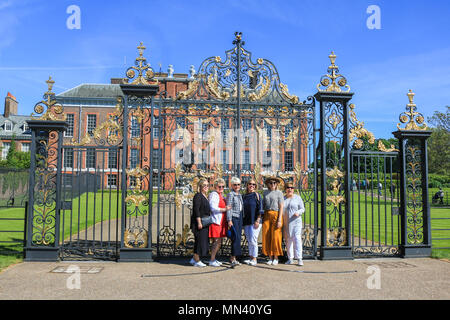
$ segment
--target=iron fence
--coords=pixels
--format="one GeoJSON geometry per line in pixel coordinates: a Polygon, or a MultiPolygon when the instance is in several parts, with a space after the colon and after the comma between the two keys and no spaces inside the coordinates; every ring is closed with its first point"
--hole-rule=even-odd
{"type": "Polygon", "coordinates": [[[0,210],[0,255],[16,255],[23,254],[23,249],[25,245],[26,237],[27,208],[28,203],[29,202],[25,202],[23,209],[19,208],[8,209],[4,210],[0,210]]]}
{"type": "Polygon", "coordinates": [[[0,168],[0,208],[9,207],[24,207],[27,200],[28,202],[28,187],[29,169],[0,168]]]}

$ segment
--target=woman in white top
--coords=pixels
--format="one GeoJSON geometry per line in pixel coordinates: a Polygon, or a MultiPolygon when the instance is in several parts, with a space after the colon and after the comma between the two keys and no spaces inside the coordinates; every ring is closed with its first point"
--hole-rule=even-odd
{"type": "Polygon", "coordinates": [[[294,184],[289,182],[285,184],[285,193],[286,193],[284,201],[284,231],[286,242],[286,247],[288,258],[287,264],[294,264],[293,259],[298,259],[298,265],[303,266],[302,253],[302,219],[301,217],[305,210],[303,201],[300,196],[294,193],[294,184]]]}
{"type": "Polygon", "coordinates": [[[226,237],[227,226],[226,217],[226,212],[229,207],[227,207],[223,194],[224,189],[225,185],[225,181],[221,178],[215,180],[214,185],[215,191],[212,191],[209,195],[209,201],[211,210],[211,214],[213,223],[210,225],[209,232],[209,238],[213,240],[211,251],[211,258],[209,264],[211,266],[218,267],[222,263],[216,260],[216,255],[220,248],[221,244],[222,238],[226,237]]]}

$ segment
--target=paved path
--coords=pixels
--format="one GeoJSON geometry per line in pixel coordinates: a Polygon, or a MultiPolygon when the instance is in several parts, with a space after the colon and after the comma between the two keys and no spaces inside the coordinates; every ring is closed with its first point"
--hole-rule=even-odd
{"type": "Polygon", "coordinates": [[[208,267],[200,269],[192,267],[184,260],[143,263],[87,262],[57,262],[53,263],[35,262],[26,262],[11,266],[0,273],[0,299],[47,299],[51,300],[80,299],[134,299],[139,300],[154,299],[158,300],[193,299],[193,288],[198,285],[195,296],[195,300],[210,299],[270,299],[274,300],[283,299],[295,300],[312,299],[450,299],[450,261],[425,258],[410,259],[388,258],[377,259],[362,259],[347,261],[331,261],[307,260],[303,267],[283,265],[272,267],[260,264],[256,267],[241,265],[233,269],[224,267],[218,268],[208,267]],[[378,266],[380,273],[380,288],[368,289],[368,283],[370,266],[378,266]],[[67,285],[77,286],[73,274],[64,272],[71,264],[80,267],[80,289],[69,289],[67,285]]]}

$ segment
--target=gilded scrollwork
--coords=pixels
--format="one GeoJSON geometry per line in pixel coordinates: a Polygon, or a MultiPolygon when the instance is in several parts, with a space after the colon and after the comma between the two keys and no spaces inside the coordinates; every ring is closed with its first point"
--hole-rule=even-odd
{"type": "Polygon", "coordinates": [[[417,108],[414,102],[414,94],[411,89],[407,94],[409,101],[406,108],[407,111],[402,113],[399,118],[400,122],[396,125],[399,130],[403,130],[420,131],[427,130],[427,126],[424,122],[424,118],[422,114],[418,112],[416,112],[417,108]],[[404,128],[400,127],[401,123],[406,124],[404,128]]]}
{"type": "Polygon", "coordinates": [[[350,88],[345,77],[339,73],[339,68],[335,64],[336,56],[332,50],[331,55],[328,56],[332,64],[328,68],[328,74],[322,76],[320,82],[317,86],[318,91],[323,92],[333,92],[338,93],[343,92],[349,92],[350,88]],[[347,89],[344,91],[343,88],[347,89]]]}
{"type": "Polygon", "coordinates": [[[158,80],[154,79],[154,74],[153,70],[149,64],[148,65],[147,60],[143,55],[143,53],[146,48],[141,41],[140,44],[137,48],[139,52],[139,56],[135,59],[135,65],[128,68],[126,72],[126,76],[128,79],[124,78],[124,83],[130,83],[136,85],[149,85],[158,84],[158,80]]]}
{"type": "MultiPolygon", "coordinates": [[[[55,82],[51,77],[46,81],[48,88],[47,92],[45,92],[43,97],[44,99],[39,102],[35,105],[34,110],[37,114],[43,114],[37,119],[41,120],[52,121],[65,120],[66,116],[63,112],[63,106],[56,101],[55,97],[55,93],[51,91],[55,82]]],[[[31,114],[32,119],[35,114],[31,114]]]]}
{"type": "Polygon", "coordinates": [[[148,244],[148,232],[144,228],[140,226],[137,219],[134,220],[134,225],[124,231],[124,243],[125,247],[130,248],[146,248],[148,244]]]}

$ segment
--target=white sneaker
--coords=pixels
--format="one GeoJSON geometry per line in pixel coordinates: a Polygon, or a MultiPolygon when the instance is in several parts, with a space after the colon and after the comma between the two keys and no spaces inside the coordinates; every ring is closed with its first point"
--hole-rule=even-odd
{"type": "Polygon", "coordinates": [[[218,266],[222,266],[222,262],[221,262],[217,260],[214,261],[216,262],[220,265],[218,266]]]}
{"type": "Polygon", "coordinates": [[[256,260],[250,260],[249,265],[254,266],[256,266],[257,262],[256,260]]]}
{"type": "Polygon", "coordinates": [[[188,262],[192,265],[195,265],[196,261],[195,262],[194,258],[190,258],[192,259],[188,262]]]}
{"type": "Polygon", "coordinates": [[[220,263],[219,265],[218,261],[214,260],[216,261],[209,261],[209,266],[216,267],[220,267],[220,263]]]}
{"type": "Polygon", "coordinates": [[[252,260],[248,259],[246,260],[243,261],[243,262],[248,265],[250,265],[252,260]]]}
{"type": "Polygon", "coordinates": [[[197,267],[206,267],[206,263],[205,265],[202,261],[199,261],[195,263],[194,266],[197,267]]]}
{"type": "Polygon", "coordinates": [[[276,259],[274,259],[272,265],[278,265],[278,260],[276,259]]]}
{"type": "Polygon", "coordinates": [[[298,264],[299,266],[303,266],[304,264],[303,265],[303,260],[298,260],[298,264]]]}
{"type": "Polygon", "coordinates": [[[233,260],[231,263],[232,266],[235,266],[240,265],[240,262],[236,260],[233,260]]]}
{"type": "Polygon", "coordinates": [[[284,264],[290,265],[294,264],[293,260],[291,259],[290,259],[284,264]]]}
{"type": "Polygon", "coordinates": [[[271,265],[274,263],[272,262],[274,261],[270,260],[266,262],[267,265],[271,265]]]}

